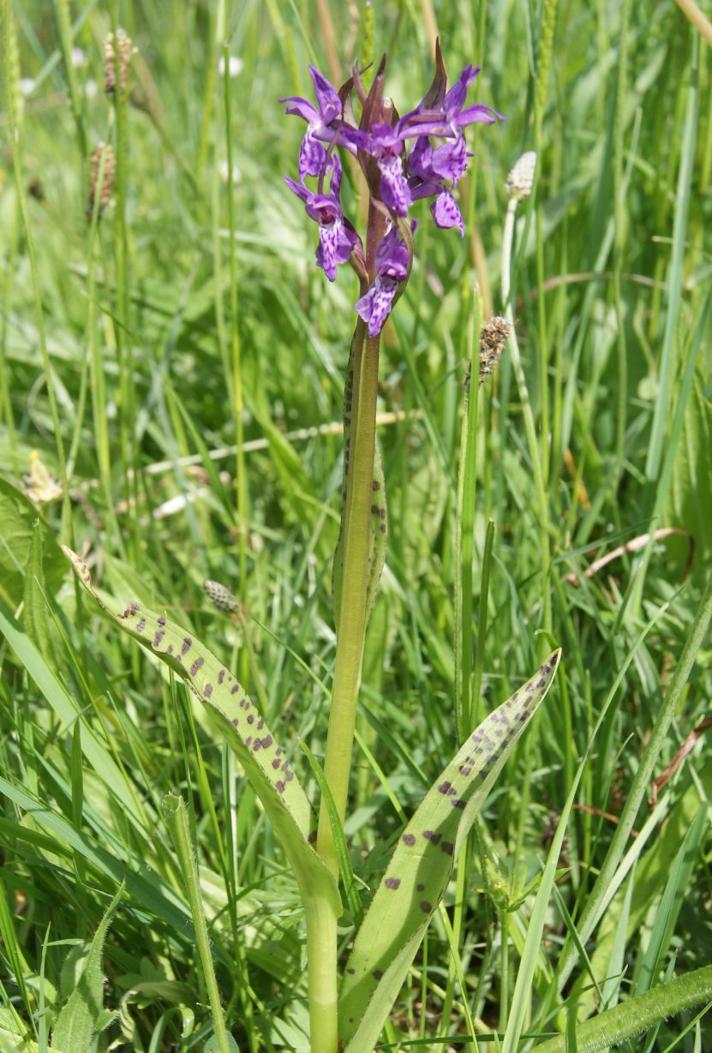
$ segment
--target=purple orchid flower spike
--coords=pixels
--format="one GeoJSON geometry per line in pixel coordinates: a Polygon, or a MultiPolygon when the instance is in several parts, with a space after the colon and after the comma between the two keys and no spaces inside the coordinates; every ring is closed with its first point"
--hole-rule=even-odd
{"type": "Polygon", "coordinates": [[[314,86],[317,106],[302,97],[283,97],[279,101],[286,104],[286,114],[299,116],[307,122],[307,129],[301,146],[299,158],[299,176],[302,181],[308,176],[318,176],[322,174],[327,163],[327,152],[324,143],[342,146],[354,154],[356,146],[343,135],[343,105],[338,92],[328,80],[314,67],[310,65],[309,70],[314,86]]]}
{"type": "Polygon", "coordinates": [[[304,203],[307,214],[319,224],[319,243],[316,254],[317,265],[322,269],[330,281],[335,281],[336,269],[339,264],[347,263],[354,252],[362,255],[361,240],[349,221],[344,216],[340,202],[340,193],[342,170],[338,155],[332,154],[325,159],[324,169],[331,168],[329,193],[312,192],[303,184],[286,177],[285,181],[288,186],[304,203]]]}
{"type": "MultiPolygon", "coordinates": [[[[397,226],[392,226],[381,242],[376,253],[376,276],[374,282],[363,296],[357,301],[355,308],[358,314],[367,325],[369,337],[378,336],[392,310],[399,288],[408,277],[411,261],[410,252],[397,226]]],[[[415,232],[415,221],[411,225],[411,233],[415,232]]]]}

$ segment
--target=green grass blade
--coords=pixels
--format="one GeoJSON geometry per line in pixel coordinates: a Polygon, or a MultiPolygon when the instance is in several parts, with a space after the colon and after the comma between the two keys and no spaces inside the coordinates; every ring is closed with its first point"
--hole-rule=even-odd
{"type": "Polygon", "coordinates": [[[498,709],[494,710],[464,744],[425,797],[401,837],[357,936],[349,959],[339,1005],[340,1031],[347,1053],[371,1053],[430,920],[448,884],[454,860],[503,764],[547,693],[561,658],[558,649],[547,659],[532,678],[498,709]]]}

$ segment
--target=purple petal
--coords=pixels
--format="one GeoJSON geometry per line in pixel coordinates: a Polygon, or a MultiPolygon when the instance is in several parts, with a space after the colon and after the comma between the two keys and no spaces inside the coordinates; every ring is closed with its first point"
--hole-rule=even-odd
{"type": "Polygon", "coordinates": [[[284,181],[291,190],[299,197],[306,202],[311,195],[310,191],[304,186],[289,177],[285,177],[284,181]]]}
{"type": "Polygon", "coordinates": [[[383,203],[393,212],[397,215],[406,216],[412,201],[411,193],[403,173],[403,167],[401,158],[397,156],[385,156],[378,161],[378,166],[381,174],[380,189],[380,196],[383,203]]]}
{"type": "Polygon", "coordinates": [[[324,170],[327,155],[324,147],[316,138],[309,128],[301,144],[298,166],[300,179],[304,180],[305,176],[320,176],[324,170]]]}
{"type": "Polygon", "coordinates": [[[408,158],[408,169],[410,174],[425,180],[431,177],[432,171],[432,163],[433,151],[428,137],[423,135],[417,138],[408,158]]]}
{"type": "Polygon", "coordinates": [[[459,111],[464,104],[466,98],[468,86],[476,77],[480,71],[479,67],[475,68],[468,64],[463,70],[458,79],[449,90],[446,94],[443,105],[445,112],[449,114],[453,111],[459,111]]]}
{"type": "Polygon", "coordinates": [[[460,210],[452,195],[448,192],[444,190],[436,199],[431,206],[431,212],[437,226],[445,229],[457,227],[460,232],[461,236],[464,236],[464,224],[460,210]]]}
{"type": "Polygon", "coordinates": [[[364,296],[357,301],[355,307],[357,313],[367,324],[369,337],[374,337],[380,333],[392,309],[398,285],[388,278],[383,279],[379,276],[364,296]]]}
{"type": "Polygon", "coordinates": [[[329,156],[329,163],[332,169],[330,181],[330,194],[337,202],[340,198],[340,193],[343,169],[339,156],[336,152],[332,152],[329,156]]]}
{"type": "Polygon", "coordinates": [[[286,107],[286,114],[291,115],[297,115],[301,117],[309,123],[319,120],[319,113],[311,102],[301,97],[288,97],[279,99],[279,103],[289,103],[293,104],[286,107]]]}
{"type": "Polygon", "coordinates": [[[444,179],[456,183],[466,171],[468,154],[464,137],[462,135],[453,141],[444,143],[432,152],[432,172],[444,179]]]}
{"type": "Polygon", "coordinates": [[[337,265],[347,262],[353,250],[359,239],[355,232],[349,230],[345,227],[342,219],[337,219],[332,223],[320,226],[319,235],[319,244],[316,255],[317,264],[323,269],[330,282],[335,280],[337,265]]]}
{"type": "Polygon", "coordinates": [[[321,118],[324,124],[328,124],[333,120],[341,116],[342,106],[338,93],[331,83],[314,67],[310,66],[309,71],[311,75],[319,108],[321,118]]]}
{"type": "Polygon", "coordinates": [[[390,278],[399,282],[406,278],[410,261],[408,248],[401,238],[397,227],[393,225],[379,244],[376,254],[375,260],[377,275],[390,278]]]}
{"type": "Polygon", "coordinates": [[[459,129],[478,122],[491,124],[499,120],[505,120],[505,117],[490,107],[482,104],[476,104],[461,111],[454,119],[454,123],[459,129]]]}

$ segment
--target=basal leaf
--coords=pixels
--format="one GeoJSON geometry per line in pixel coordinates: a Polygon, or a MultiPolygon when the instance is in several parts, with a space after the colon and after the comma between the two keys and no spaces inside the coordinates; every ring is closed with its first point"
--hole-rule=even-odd
{"type": "Polygon", "coordinates": [[[205,705],[238,757],[247,777],[261,801],[279,837],[297,879],[304,900],[316,896],[329,898],[336,912],[340,914],[340,902],[336,882],[309,842],[312,813],[310,804],[287,759],[256,707],[233,676],[202,643],[165,617],[136,602],[122,604],[102,593],[100,597],[93,586],[88,568],[81,558],[65,548],[81,582],[117,624],[147,647],[187,682],[193,692],[205,705]]]}
{"type": "Polygon", "coordinates": [[[512,748],[545,697],[557,669],[560,656],[558,649],[545,661],[534,676],[497,709],[490,714],[464,744],[425,797],[401,837],[357,935],[346,969],[339,1004],[340,1035],[347,1053],[371,1053],[398,993],[432,916],[448,884],[456,854],[512,748]]]}

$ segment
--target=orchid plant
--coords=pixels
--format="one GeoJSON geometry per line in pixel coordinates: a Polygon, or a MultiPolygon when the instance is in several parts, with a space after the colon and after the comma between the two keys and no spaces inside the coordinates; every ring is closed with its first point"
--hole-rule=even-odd
{"type": "Polygon", "coordinates": [[[531,679],[474,729],[444,769],[400,835],[390,861],[365,915],[351,908],[351,920],[359,924],[341,979],[337,963],[337,933],[342,911],[339,881],[351,907],[354,895],[343,831],[347,805],[356,712],[369,614],[376,595],[387,548],[385,481],[376,443],[376,412],[381,332],[412,271],[416,224],[411,212],[418,201],[431,198],[430,212],[437,227],[464,232],[463,219],[453,192],[472,158],[464,131],[475,122],[490,124],[502,118],[484,104],[466,105],[467,93],[479,70],[468,65],[449,89],[439,45],[434,80],[422,100],[401,118],[384,92],[385,57],[380,64],[367,91],[357,69],[338,91],[315,67],[310,70],[317,102],[298,97],[284,99],[286,111],[307,123],[298,158],[298,179],[285,180],[319,228],[316,263],[333,282],[339,265],[350,264],[360,282],[355,328],[346,373],[344,409],[345,458],[341,532],[334,561],[333,590],[336,649],[324,768],[318,772],[322,795],[318,822],[296,771],[292,750],[282,748],[243,688],[200,641],[165,616],[133,601],[119,601],[95,591],[85,562],[69,552],[79,577],[117,624],[185,679],[236,753],[283,846],[301,894],[305,915],[311,1050],[315,1053],[372,1053],[428,925],[448,886],[454,863],[489,790],[511,750],[546,695],[557,668],[560,652],[551,653],[531,679]],[[360,168],[368,204],[365,239],[345,214],[341,202],[343,157],[360,168]]]}

